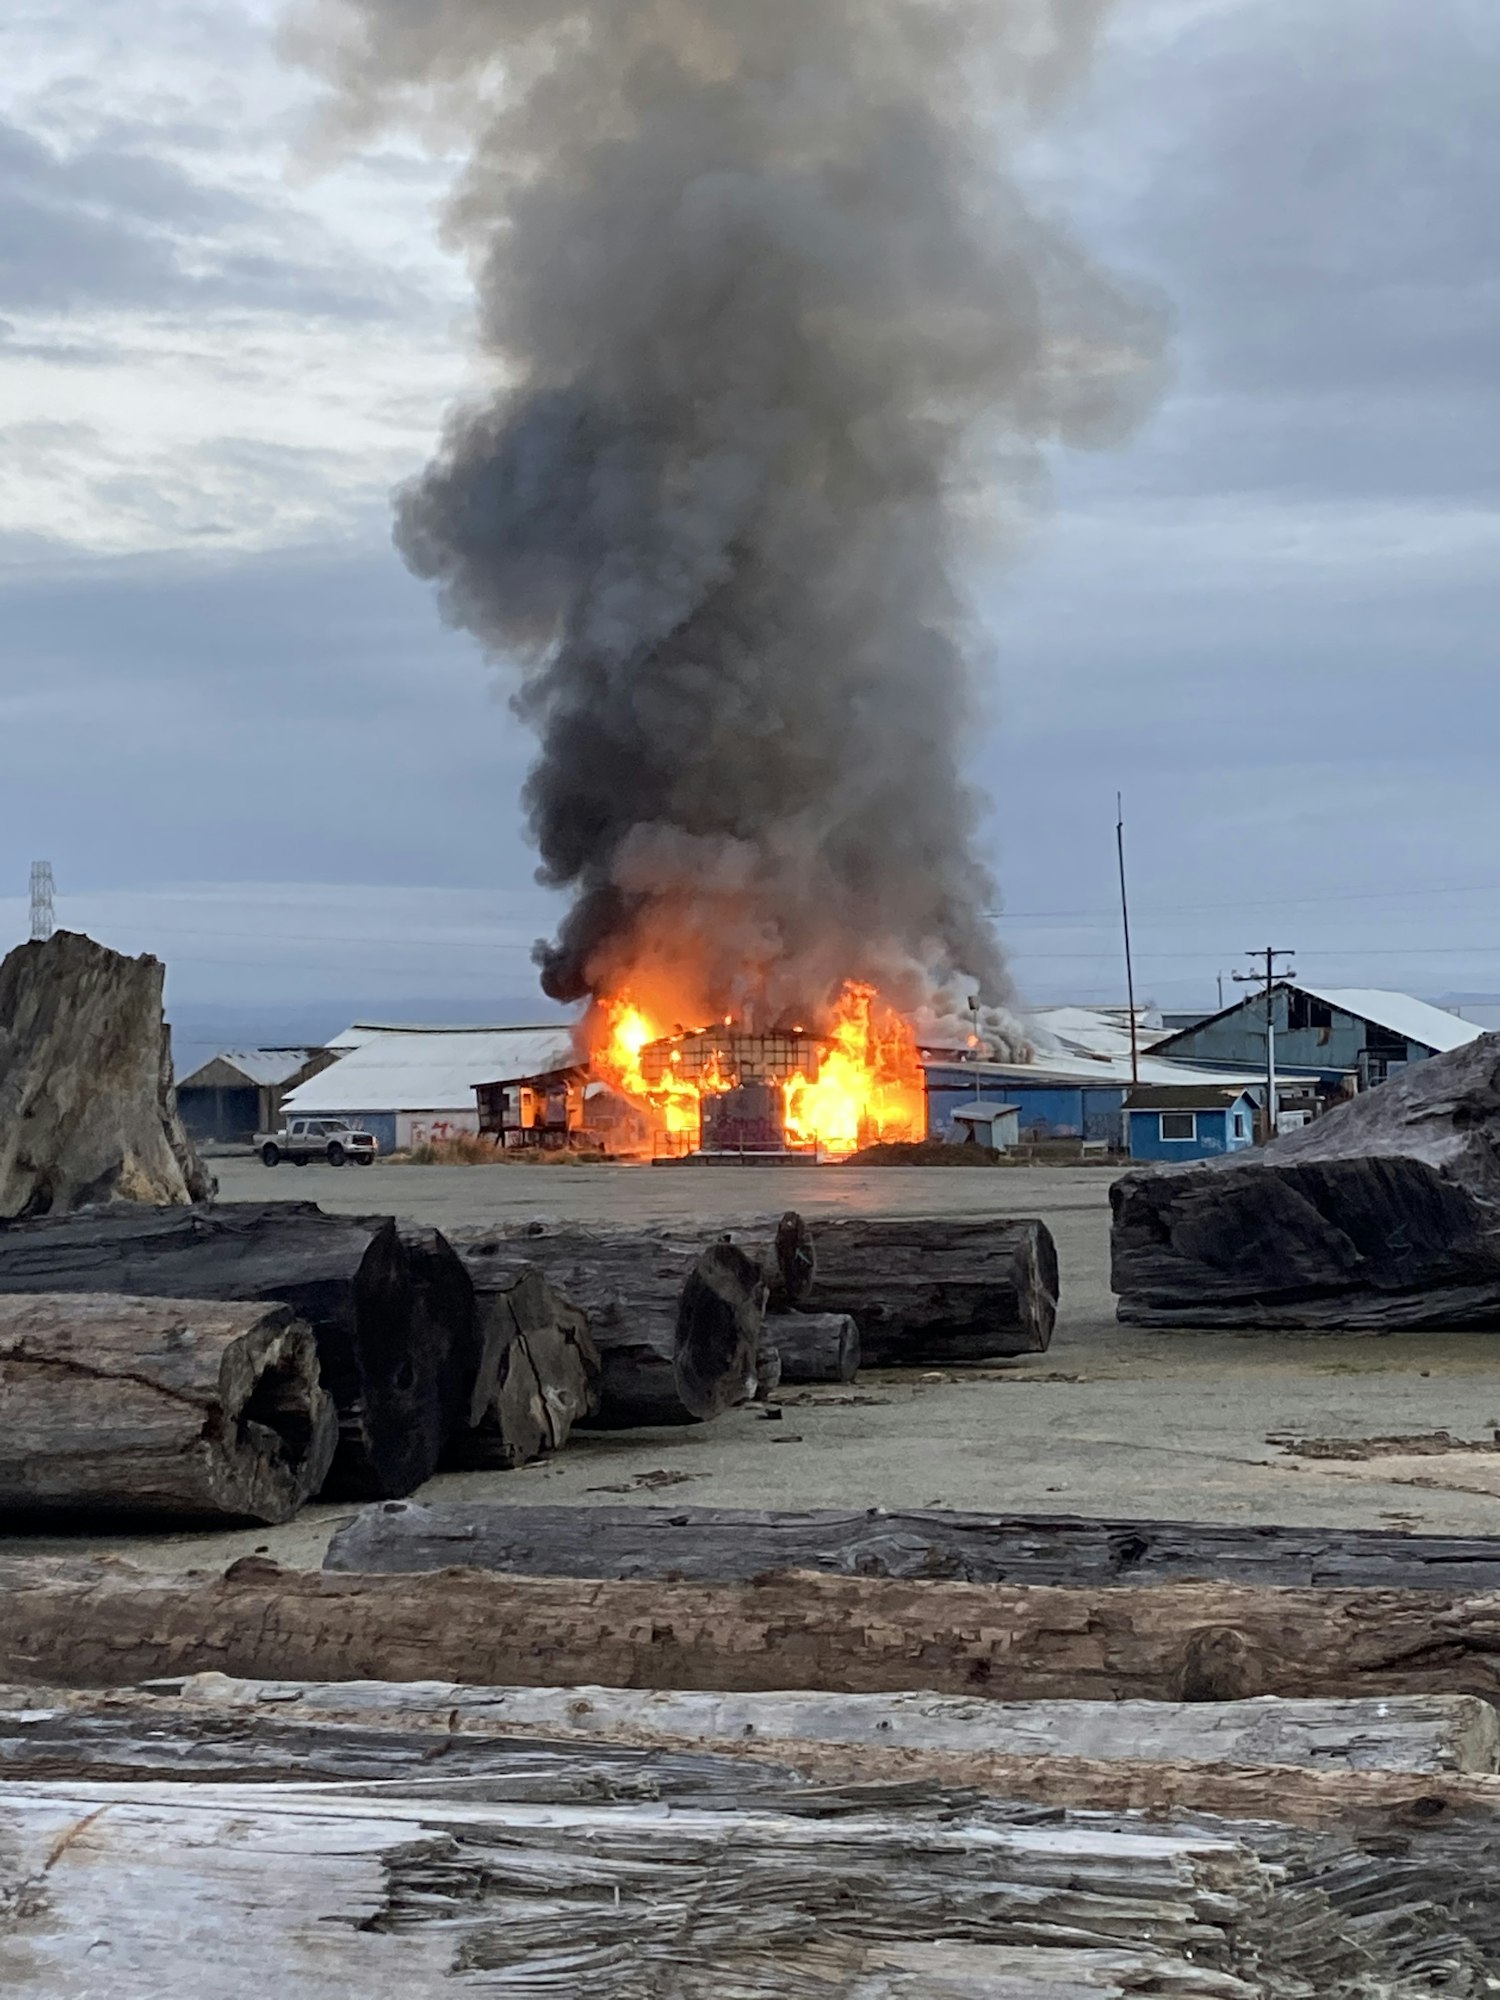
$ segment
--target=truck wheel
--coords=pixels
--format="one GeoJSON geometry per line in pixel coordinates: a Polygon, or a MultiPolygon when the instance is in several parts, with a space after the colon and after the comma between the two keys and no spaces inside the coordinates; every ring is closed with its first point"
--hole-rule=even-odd
{"type": "Polygon", "coordinates": [[[354,1156],[356,1163],[366,1167],[373,1165],[374,1155],[367,1153],[362,1153],[354,1156]]]}
{"type": "Polygon", "coordinates": [[[341,1143],[335,1141],[330,1143],[327,1149],[327,1161],[332,1166],[339,1167],[346,1164],[347,1156],[346,1151],[341,1143]]]}
{"type": "Polygon", "coordinates": [[[281,1154],[277,1145],[269,1142],[262,1147],[260,1156],[264,1165],[268,1168],[275,1168],[281,1160],[281,1154]]]}

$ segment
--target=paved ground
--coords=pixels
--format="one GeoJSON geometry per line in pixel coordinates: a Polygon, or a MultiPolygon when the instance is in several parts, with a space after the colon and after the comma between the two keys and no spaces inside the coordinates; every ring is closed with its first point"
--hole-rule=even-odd
{"type": "MultiPolygon", "coordinates": [[[[581,1439],[553,1464],[510,1475],[452,1475],[428,1492],[532,1501],[683,1501],[698,1505],[811,1507],[882,1504],[1500,1532],[1500,1458],[1433,1458],[1406,1469],[1432,1485],[1397,1482],[1376,1464],[1297,1463],[1267,1440],[1279,1433],[1347,1437],[1448,1430],[1472,1438],[1500,1428],[1500,1340],[1472,1334],[1382,1337],[1133,1333],[1115,1324],[1108,1284],[1107,1169],[598,1168],[553,1167],[266,1170],[254,1161],[217,1161],[223,1199],[315,1199],[332,1209],[390,1212],[439,1224],[578,1220],[618,1226],[696,1219],[706,1230],[799,1208],[804,1212],[1043,1214],[1058,1237],[1064,1310],[1050,1355],[975,1371],[864,1376],[854,1390],[787,1391],[780,1423],[740,1411],[707,1428],[581,1439]]],[[[316,1508],[288,1530],[126,1545],[154,1558],[185,1563],[266,1548],[290,1561],[316,1562],[341,1509],[316,1508]]]]}

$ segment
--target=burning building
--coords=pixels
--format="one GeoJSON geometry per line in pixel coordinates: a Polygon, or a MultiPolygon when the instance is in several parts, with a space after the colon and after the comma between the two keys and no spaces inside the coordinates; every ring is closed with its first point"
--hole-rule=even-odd
{"type": "Polygon", "coordinates": [[[924,1137],[926,1118],[924,1081],[914,1031],[870,986],[848,986],[825,1033],[815,1033],[796,1023],[762,1034],[732,1018],[713,1028],[660,1034],[646,1013],[628,1000],[597,1010],[593,1070],[623,1096],[649,1108],[655,1133],[670,1152],[800,1152],[816,1157],[843,1157],[876,1142],[924,1137]]]}

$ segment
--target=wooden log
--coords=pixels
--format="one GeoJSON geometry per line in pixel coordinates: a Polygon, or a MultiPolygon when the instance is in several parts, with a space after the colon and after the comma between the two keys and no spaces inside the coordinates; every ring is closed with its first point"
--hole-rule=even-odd
{"type": "Polygon", "coordinates": [[[325,1480],[337,1441],[337,1415],[321,1384],[313,1334],[286,1306],[44,1294],[0,1299],[0,1512],[224,1518],[272,1523],[288,1521],[325,1480]]]}
{"type": "Polygon", "coordinates": [[[58,1213],[115,1199],[181,1205],[210,1198],[215,1186],[178,1119],[172,1081],[170,1038],[163,1017],[163,967],[154,957],[126,958],[82,936],[60,931],[46,941],[21,944],[0,963],[0,1219],[58,1213]]]}
{"type": "Polygon", "coordinates": [[[448,1245],[437,1232],[400,1232],[393,1220],[327,1216],[311,1204],[275,1203],[191,1209],[126,1208],[20,1223],[0,1230],[0,1296],[43,1291],[100,1292],[155,1298],[273,1301],[288,1304],[314,1331],[323,1383],[338,1409],[339,1441],[324,1492],[334,1498],[376,1499],[406,1495],[432,1476],[448,1439],[468,1423],[481,1354],[471,1284],[448,1245]]]}
{"type": "Polygon", "coordinates": [[[1055,1325],[1058,1293],[1057,1258],[1051,1234],[1041,1220],[934,1218],[822,1221],[815,1230],[816,1272],[801,1301],[806,1311],[847,1314],[859,1325],[865,1366],[929,1366],[971,1362],[1047,1351],[1055,1325]]]}
{"type": "Polygon", "coordinates": [[[501,1266],[493,1262],[472,1269],[482,1343],[482,1355],[467,1427],[451,1442],[446,1461],[457,1468],[514,1470],[563,1449],[576,1423],[594,1413],[598,1398],[599,1358],[583,1311],[557,1291],[534,1265],[501,1266]]]}
{"type": "MultiPolygon", "coordinates": [[[[1401,1912],[1382,1923],[1385,1943],[1430,1970],[1446,1944],[1465,1939],[1493,1966],[1500,1962],[1500,1908],[1473,1890],[1500,1866],[1500,1784],[1493,1778],[1259,1766],[1245,1767],[919,1750],[908,1744],[724,1738],[708,1751],[694,1741],[641,1734],[637,1741],[543,1740],[494,1707],[492,1690],[447,1687],[238,1683],[212,1673],[187,1682],[115,1694],[35,1688],[0,1691],[0,1777],[52,1782],[104,1779],[379,1783],[382,1789],[464,1799],[480,1779],[485,1802],[548,1805],[660,1798],[725,1812],[767,1811],[822,1820],[892,1807],[909,1814],[944,1814],[985,1794],[984,1824],[1025,1825],[1043,1808],[1053,1823],[1115,1833],[1205,1833],[1232,1840],[1369,1917],[1382,1903],[1401,1912]]],[[[591,1691],[573,1690],[558,1700],[587,1699],[591,1691]]]]}
{"type": "MultiPolygon", "coordinates": [[[[181,1685],[187,1702],[277,1721],[400,1722],[422,1727],[583,1742],[738,1750],[757,1743],[858,1745],[889,1752],[920,1751],[979,1757],[1062,1757],[1076,1760],[1222,1764],[1489,1776],[1500,1770],[1500,1719],[1488,1703],[1473,1696],[1427,1695],[1373,1699],[1261,1700],[1190,1704],[1133,1701],[1015,1703],[920,1694],[852,1695],[803,1691],[745,1694],[599,1688],[476,1687],[452,1684],[257,1682],[205,1675],[181,1685]]],[[[0,1736],[18,1733],[0,1711],[0,1736]]]]}
{"type": "Polygon", "coordinates": [[[1238,1700],[1266,1694],[1302,1697],[1454,1693],[1500,1698],[1500,1598],[1450,1598],[1434,1592],[1265,1590],[1212,1583],[1092,1591],[923,1583],[802,1575],[732,1586],[652,1581],[592,1583],[458,1571],[418,1576],[304,1575],[249,1557],[223,1573],[157,1575],[110,1563],[0,1562],[0,1675],[102,1687],[213,1668],[250,1678],[403,1679],[431,1676],[481,1684],[601,1685],[755,1692],[794,1686],[859,1694],[923,1690],[1007,1700],[1238,1700]]]}
{"type": "Polygon", "coordinates": [[[1266,2000],[1389,1993],[1390,1955],[1324,1894],[1223,1836],[986,1823],[971,1813],[929,1818],[891,1809],[819,1820],[761,1811],[714,1812],[655,1804],[539,1807],[328,1786],[118,1784],[99,1781],[0,1788],[0,1897],[25,1917],[5,1945],[8,1992],[38,1999],[98,1990],[100,1945],[107,1951],[109,2000],[156,2000],[209,1992],[234,2000],[281,1990],[304,2000],[340,2000],[352,1990],[426,1998],[489,1986],[639,2000],[667,1992],[684,2000],[759,2000],[814,1989],[868,1999],[872,1949],[908,1944],[1008,1947],[1043,1965],[1049,1952],[1112,1954],[1120,1967],[1160,1958],[1215,1974],[1266,2000]]]}
{"type": "Polygon", "coordinates": [[[1430,1589],[1457,1595],[1500,1591],[1500,1538],[1423,1536],[1390,1531],[968,1514],[948,1510],[771,1512],[695,1508],[595,1507],[413,1501],[359,1513],[332,1538],[326,1568],[369,1573],[405,1573],[459,1565],[526,1574],[590,1578],[670,1576],[699,1581],[748,1581],[769,1572],[803,1570],[839,1575],[1111,1588],[1123,1585],[1206,1579],[1284,1587],[1430,1589]]]}
{"type": "Polygon", "coordinates": [[[785,1313],[767,1316],[767,1335],[780,1354],[780,1378],[789,1384],[854,1382],[861,1364],[862,1352],[859,1329],[853,1318],[844,1314],[785,1313]]]}
{"type": "MultiPolygon", "coordinates": [[[[401,1699],[422,1692],[404,1685],[380,1712],[299,1701],[290,1685],[235,1682],[207,1675],[170,1698],[158,1690],[111,1692],[26,1688],[0,1691],[0,1780],[56,1783],[98,1779],[120,1782],[183,1781],[403,1784],[426,1795],[445,1787],[464,1789],[480,1778],[490,1802],[541,1805],[664,1798],[722,1811],[769,1804],[776,1811],[824,1814],[837,1807],[839,1788],[809,1781],[769,1758],[751,1758],[679,1744],[542,1740],[531,1734],[461,1723],[457,1714],[401,1699]]],[[[849,1788],[853,1800],[868,1788],[849,1788]]]]}
{"type": "Polygon", "coordinates": [[[482,1290],[486,1272],[524,1261],[537,1265],[568,1300],[584,1311],[599,1358],[598,1409],[581,1423],[601,1430],[698,1423],[755,1394],[755,1352],[761,1342],[754,1293],[764,1297],[763,1277],[744,1255],[727,1244],[699,1250],[679,1239],[645,1236],[613,1237],[568,1231],[471,1239],[459,1245],[464,1264],[482,1290]],[[705,1270],[699,1264],[705,1254],[713,1260],[705,1270]]]}
{"type": "Polygon", "coordinates": [[[1349,1331],[1500,1326],[1500,1241],[1492,1222],[1500,1181],[1495,1164],[1500,1125],[1500,1039],[1487,1035],[1456,1051],[1419,1063],[1270,1146],[1201,1165],[1127,1174],[1113,1188],[1112,1262],[1120,1317],[1126,1324],[1333,1329],[1349,1331]]]}

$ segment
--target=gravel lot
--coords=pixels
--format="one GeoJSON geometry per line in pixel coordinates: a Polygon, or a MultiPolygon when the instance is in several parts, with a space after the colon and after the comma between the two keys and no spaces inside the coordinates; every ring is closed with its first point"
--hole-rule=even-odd
{"type": "MultiPolygon", "coordinates": [[[[695,1220],[708,1232],[799,1208],[804,1212],[1042,1214],[1056,1234],[1062,1264],[1063,1312],[1051,1353],[1034,1359],[930,1376],[865,1375],[853,1390],[787,1391],[781,1422],[737,1411],[710,1428],[582,1438],[554,1463],[511,1475],[457,1474],[434,1481],[429,1494],[487,1496],[517,1503],[598,1500],[760,1507],[939,1505],[970,1509],[1405,1527],[1458,1532],[1500,1531],[1500,1457],[1437,1457],[1420,1462],[1420,1486],[1391,1479],[1378,1462],[1296,1462],[1267,1440],[1278,1434],[1360,1437],[1447,1429],[1472,1439],[1500,1426],[1500,1341],[1474,1334],[1381,1337],[1134,1333],[1115,1324],[1108,1284],[1108,1171],[1101,1169],[611,1168],[555,1166],[266,1170],[253,1160],[216,1161],[223,1200],[311,1199],[346,1212],[387,1212],[439,1225],[574,1221],[614,1227],[695,1220]]],[[[289,1561],[317,1563],[331,1527],[348,1509],[315,1508],[289,1529],[114,1545],[154,1559],[188,1564],[265,1548],[289,1561]]]]}

